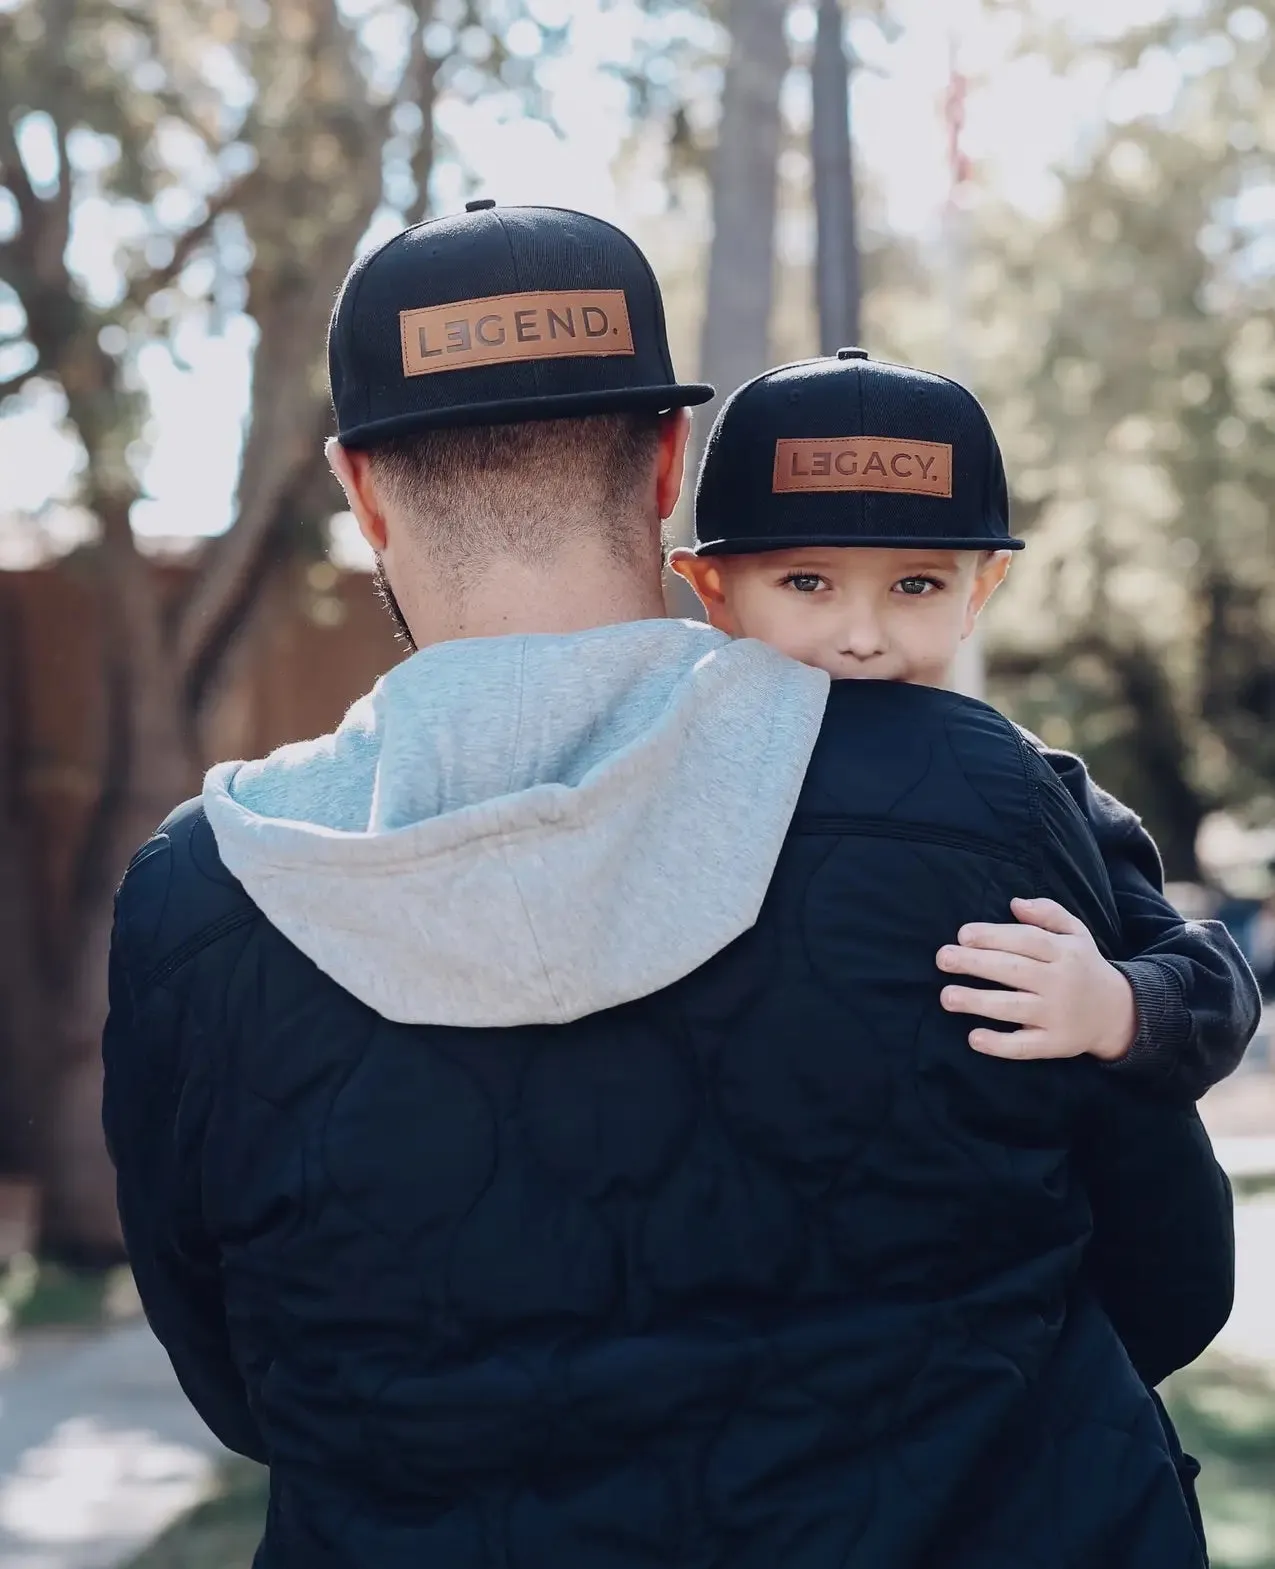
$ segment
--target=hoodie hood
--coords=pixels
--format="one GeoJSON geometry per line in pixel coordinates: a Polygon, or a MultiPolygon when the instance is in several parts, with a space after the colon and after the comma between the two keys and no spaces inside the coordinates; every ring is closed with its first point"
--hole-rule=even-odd
{"type": "Polygon", "coordinates": [[[824,713],[829,678],[754,641],[736,640],[694,622],[660,619],[574,633],[453,641],[422,650],[388,673],[329,736],[281,748],[262,761],[218,764],[207,775],[202,800],[223,861],[272,924],[331,978],[387,1019],[407,1023],[482,1027],[564,1022],[652,994],[694,970],[755,923],[789,824],[824,713]]]}

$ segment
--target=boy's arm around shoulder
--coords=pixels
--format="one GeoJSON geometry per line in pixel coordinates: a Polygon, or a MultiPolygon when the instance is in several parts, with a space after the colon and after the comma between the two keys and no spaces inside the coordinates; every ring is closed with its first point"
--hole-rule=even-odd
{"type": "Polygon", "coordinates": [[[1164,895],[1162,868],[1157,848],[1136,814],[1093,782],[1079,757],[1049,748],[1028,732],[1024,732],[1073,798],[1093,832],[1105,864],[1119,915],[1121,948],[1114,961],[1132,988],[1139,1023],[1129,1054],[1107,1069],[1183,1102],[1194,1101],[1236,1068],[1259,1022],[1261,1006],[1255,980],[1237,945],[1221,923],[1186,921],[1164,895]]]}

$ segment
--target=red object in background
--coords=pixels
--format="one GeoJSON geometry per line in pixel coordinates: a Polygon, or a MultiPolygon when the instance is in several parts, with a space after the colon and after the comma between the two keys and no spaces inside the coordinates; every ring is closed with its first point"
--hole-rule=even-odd
{"type": "Polygon", "coordinates": [[[948,135],[948,149],[951,190],[954,194],[971,176],[971,165],[961,146],[962,133],[964,128],[967,79],[956,67],[954,47],[950,74],[944,109],[948,135]]]}

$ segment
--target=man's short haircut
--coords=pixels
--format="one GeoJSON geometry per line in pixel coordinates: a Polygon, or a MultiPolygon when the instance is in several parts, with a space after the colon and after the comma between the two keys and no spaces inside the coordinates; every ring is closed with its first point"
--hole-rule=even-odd
{"type": "Polygon", "coordinates": [[[495,556],[512,556],[529,565],[545,565],[588,534],[602,535],[617,562],[636,565],[650,540],[652,521],[643,504],[658,450],[661,416],[654,413],[622,413],[577,418],[429,430],[395,439],[369,450],[372,474],[387,503],[418,524],[433,563],[462,586],[495,556]]]}

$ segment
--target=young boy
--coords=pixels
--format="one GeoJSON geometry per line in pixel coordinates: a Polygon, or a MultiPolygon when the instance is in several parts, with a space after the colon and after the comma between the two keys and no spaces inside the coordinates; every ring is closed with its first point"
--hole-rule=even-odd
{"type": "MultiPolygon", "coordinates": [[[[757,638],[839,679],[866,679],[951,687],[959,649],[1023,543],[1010,536],[1008,496],[1001,453],[986,415],[972,394],[941,376],[872,360],[860,349],[842,349],[837,356],[775,368],[737,390],[723,407],[711,434],[697,486],[695,549],[674,551],[671,564],[695,589],[713,625],[733,635],[757,638]]],[[[1121,917],[1127,957],[1108,964],[1082,925],[1051,901],[1015,901],[1016,925],[965,927],[937,958],[943,971],[1001,985],[1001,991],[957,985],[944,988],[944,1007],[1018,1028],[973,1028],[970,1046],[993,1055],[1027,1058],[1093,1054],[1130,1078],[1180,1100],[1194,1100],[1236,1067],[1261,1018],[1257,986],[1238,948],[1220,922],[1185,922],[1164,897],[1159,853],[1134,813],[1093,784],[1078,757],[1047,749],[1032,737],[1085,813],[1103,854],[1121,917]]]]}
{"type": "MultiPolygon", "coordinates": [[[[674,551],[671,564],[694,588],[712,625],[732,635],[756,638],[836,678],[952,687],[957,654],[1022,544],[1009,533],[1008,492],[999,448],[983,409],[969,392],[940,376],[870,360],[861,349],[844,349],[835,357],[779,367],[740,388],[724,405],[709,440],[696,491],[696,549],[674,551]]],[[[1261,1008],[1252,975],[1224,926],[1184,921],[1164,897],[1159,854],[1134,813],[1091,783],[1080,759],[1047,749],[1033,738],[1085,814],[1103,854],[1120,916],[1125,956],[1109,963],[1081,922],[1051,900],[1014,901],[1015,925],[968,925],[936,957],[941,970],[1001,987],[945,986],[943,1007],[1002,1025],[974,1027],[969,1044],[986,1054],[1024,1059],[1092,1054],[1146,1088],[1192,1100],[1235,1067],[1257,1026],[1261,1008]]],[[[1156,1399],[1201,1541],[1204,1532],[1192,1485],[1199,1466],[1181,1451],[1170,1418],[1156,1399]]]]}

